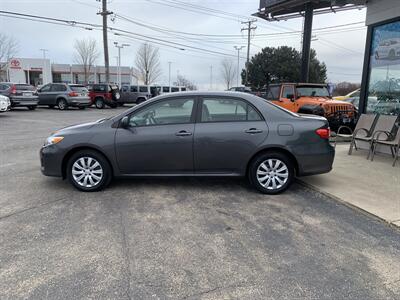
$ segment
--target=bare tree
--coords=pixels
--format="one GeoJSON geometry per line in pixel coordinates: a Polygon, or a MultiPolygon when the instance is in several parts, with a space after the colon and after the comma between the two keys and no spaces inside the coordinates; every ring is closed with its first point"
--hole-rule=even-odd
{"type": "Polygon", "coordinates": [[[187,79],[183,76],[178,74],[177,79],[174,83],[174,85],[178,86],[182,86],[187,88],[189,90],[197,90],[197,86],[191,81],[187,79]]]}
{"type": "Polygon", "coordinates": [[[74,62],[83,66],[84,75],[84,79],[85,83],[88,83],[91,69],[99,56],[99,53],[97,48],[97,44],[96,40],[92,39],[84,39],[80,40],[75,40],[74,47],[76,52],[74,62]]]}
{"type": "Polygon", "coordinates": [[[137,53],[135,63],[134,72],[137,78],[143,81],[146,86],[153,83],[160,77],[161,73],[161,69],[159,57],[159,49],[147,43],[142,44],[137,53]]]}
{"type": "MultiPolygon", "coordinates": [[[[18,54],[19,46],[19,45],[16,39],[12,37],[2,33],[0,33],[0,77],[2,77],[2,74],[5,73],[8,63],[11,58],[16,56],[18,54]]],[[[0,79],[6,80],[6,78],[2,78],[0,79]]]]}
{"type": "Polygon", "coordinates": [[[230,88],[233,81],[236,75],[236,70],[233,61],[226,58],[227,59],[222,60],[221,65],[221,72],[223,80],[228,90],[230,88]]]}

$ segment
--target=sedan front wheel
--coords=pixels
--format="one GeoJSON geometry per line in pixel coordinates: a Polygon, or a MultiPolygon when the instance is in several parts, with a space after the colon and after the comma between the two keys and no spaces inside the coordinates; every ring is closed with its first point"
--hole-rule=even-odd
{"type": "Polygon", "coordinates": [[[249,179],[253,186],[261,192],[267,194],[278,194],[286,190],[292,183],[294,176],[294,167],[292,162],[285,154],[277,152],[267,152],[256,157],[252,162],[249,169],[249,179]]]}
{"type": "Polygon", "coordinates": [[[112,177],[111,172],[111,168],[105,157],[96,151],[90,150],[83,150],[76,153],[69,159],[67,167],[67,176],[71,184],[79,190],[89,192],[98,191],[107,186],[110,182],[112,177]]]}

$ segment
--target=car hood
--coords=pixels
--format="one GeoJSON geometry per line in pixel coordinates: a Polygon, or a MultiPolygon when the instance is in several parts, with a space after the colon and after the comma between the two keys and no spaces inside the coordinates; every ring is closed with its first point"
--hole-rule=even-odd
{"type": "Polygon", "coordinates": [[[79,124],[71,125],[60,129],[55,132],[54,134],[68,133],[70,132],[79,131],[92,128],[94,126],[100,123],[98,122],[100,121],[96,121],[94,122],[90,122],[79,124]]]}
{"type": "Polygon", "coordinates": [[[325,97],[317,97],[303,96],[305,97],[301,97],[298,99],[306,98],[310,99],[310,98],[315,101],[317,101],[322,104],[327,104],[348,105],[349,103],[344,101],[336,100],[331,98],[325,97]]]}

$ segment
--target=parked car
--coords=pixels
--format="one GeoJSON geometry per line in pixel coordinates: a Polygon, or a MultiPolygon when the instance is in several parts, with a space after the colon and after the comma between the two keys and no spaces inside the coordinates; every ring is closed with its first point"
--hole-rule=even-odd
{"type": "Polygon", "coordinates": [[[252,93],[251,89],[248,87],[244,86],[240,86],[238,87],[233,87],[229,88],[228,92],[229,91],[244,92],[248,93],[252,93]]]}
{"type": "Polygon", "coordinates": [[[344,101],[350,98],[354,98],[358,97],[359,99],[360,95],[360,89],[358,89],[356,90],[351,92],[346,95],[342,96],[336,96],[332,98],[335,100],[344,101]]]}
{"type": "Polygon", "coordinates": [[[96,84],[88,85],[89,94],[91,105],[95,105],[99,109],[103,109],[106,105],[115,109],[118,105],[118,101],[121,96],[119,89],[117,85],[104,83],[105,84],[96,84]]]}
{"type": "Polygon", "coordinates": [[[120,97],[117,101],[118,105],[122,105],[126,103],[134,103],[138,104],[145,101],[150,98],[151,98],[151,96],[148,91],[147,88],[144,90],[136,85],[132,85],[128,86],[122,86],[120,92],[120,97]]]}
{"type": "Polygon", "coordinates": [[[52,108],[56,106],[61,110],[65,110],[69,107],[77,107],[80,109],[84,109],[91,105],[90,99],[88,95],[88,89],[83,85],[76,84],[54,83],[48,83],[38,90],[39,100],[39,105],[46,105],[52,108]]]}
{"type": "Polygon", "coordinates": [[[11,103],[9,98],[3,95],[0,95],[0,113],[2,113],[10,110],[11,106],[11,103]]]}
{"type": "Polygon", "coordinates": [[[247,176],[256,189],[267,194],[276,194],[282,192],[288,188],[296,175],[300,176],[330,172],[334,157],[334,148],[329,144],[330,129],[326,119],[319,116],[303,116],[290,112],[251,94],[227,92],[185,92],[158,96],[115,116],[88,123],[64,128],[51,135],[40,150],[41,170],[44,175],[68,178],[72,185],[82,191],[97,191],[108,185],[113,177],[194,176],[247,176]],[[173,105],[177,102],[184,102],[183,106],[173,105]]]}
{"type": "Polygon", "coordinates": [[[392,38],[388,39],[382,40],[376,49],[374,55],[375,53],[375,59],[389,59],[393,60],[394,59],[398,59],[400,56],[400,39],[398,38],[392,38]]]}
{"type": "Polygon", "coordinates": [[[354,128],[357,119],[355,106],[350,103],[342,101],[333,100],[331,97],[326,84],[292,83],[284,83],[280,84],[272,84],[267,87],[266,99],[280,106],[293,112],[305,114],[311,114],[323,116],[328,119],[331,129],[336,130],[343,125],[354,128]]]}
{"type": "Polygon", "coordinates": [[[0,94],[8,97],[11,103],[11,107],[26,107],[31,110],[37,109],[38,102],[38,98],[35,87],[28,84],[12,83],[4,82],[0,84],[0,94]]]}

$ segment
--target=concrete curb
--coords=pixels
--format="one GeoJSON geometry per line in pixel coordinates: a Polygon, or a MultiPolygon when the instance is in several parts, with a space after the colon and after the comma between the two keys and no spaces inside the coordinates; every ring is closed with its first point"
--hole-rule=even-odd
{"type": "Polygon", "coordinates": [[[299,178],[296,178],[296,182],[303,186],[315,191],[340,203],[363,214],[373,218],[395,229],[400,230],[400,225],[399,220],[389,221],[386,220],[382,218],[381,217],[361,208],[350,203],[336,196],[322,190],[315,186],[310,184],[303,181],[299,178]]]}

